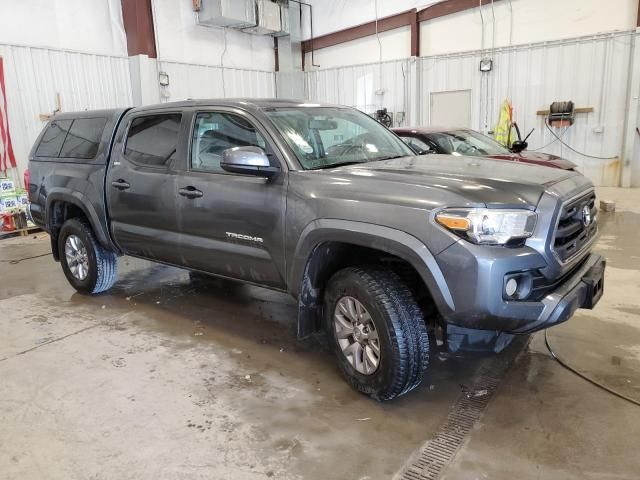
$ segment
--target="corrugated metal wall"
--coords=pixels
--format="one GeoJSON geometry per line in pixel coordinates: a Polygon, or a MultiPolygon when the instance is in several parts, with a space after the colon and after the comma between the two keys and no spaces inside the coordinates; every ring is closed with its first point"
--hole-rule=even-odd
{"type": "MultiPolygon", "coordinates": [[[[0,54],[4,59],[11,134],[19,170],[12,173],[18,181],[27,165],[29,150],[45,123],[39,119],[40,114],[51,114],[56,107],[56,93],[60,94],[63,111],[70,111],[128,106],[133,104],[128,57],[96,55],[72,51],[0,44],[0,54]]],[[[170,75],[170,86],[166,89],[167,97],[163,97],[163,101],[175,101],[189,98],[262,97],[270,98],[275,96],[275,73],[271,72],[162,61],[159,67],[170,75]],[[221,79],[224,71],[224,83],[221,79]]],[[[159,85],[154,75],[149,89],[158,89],[159,85]]]]}
{"type": "Polygon", "coordinates": [[[499,49],[493,51],[494,71],[483,75],[478,68],[483,53],[479,51],[418,59],[416,75],[405,78],[413,70],[410,60],[316,71],[305,74],[308,100],[335,102],[357,107],[368,113],[376,109],[371,106],[384,106],[393,111],[405,111],[420,125],[429,125],[431,93],[458,90],[472,90],[472,128],[485,131],[492,130],[497,122],[501,104],[504,99],[511,97],[517,121],[524,133],[536,127],[530,139],[530,149],[541,149],[570,159],[598,185],[618,186],[620,171],[619,155],[622,149],[624,123],[627,100],[628,69],[634,32],[617,32],[582,38],[499,49]],[[547,109],[550,103],[557,100],[573,100],[578,107],[594,107],[594,113],[579,114],[575,125],[565,132],[561,139],[578,151],[599,157],[615,157],[610,159],[589,158],[578,154],[561,145],[545,127],[544,117],[536,115],[536,111],[547,109]],[[375,91],[382,88],[386,90],[383,96],[376,95],[375,91]],[[416,82],[416,88],[410,88],[412,80],[416,82]]]}
{"type": "Polygon", "coordinates": [[[498,119],[501,102],[511,97],[516,119],[524,135],[535,127],[529,142],[531,150],[537,149],[562,156],[575,162],[581,171],[599,185],[613,186],[618,185],[620,170],[619,156],[622,150],[627,95],[628,71],[632,40],[631,31],[565,41],[539,44],[498,50],[493,53],[494,69],[490,74],[482,74],[479,70],[482,51],[450,56],[426,57],[420,59],[420,117],[424,125],[429,125],[430,95],[434,92],[467,89],[472,91],[472,128],[484,131],[493,130],[498,119]],[[606,160],[579,155],[561,144],[545,126],[545,117],[536,115],[537,110],[547,110],[551,101],[573,100],[577,107],[594,107],[594,113],[577,115],[576,124],[563,133],[554,129],[563,141],[580,152],[599,157],[615,157],[606,160]]]}
{"type": "Polygon", "coordinates": [[[270,98],[275,96],[275,76],[274,72],[241,69],[185,63],[161,61],[160,66],[161,70],[169,74],[170,84],[166,91],[169,96],[164,98],[170,101],[177,101],[192,98],[230,98],[239,97],[262,98],[270,98]]]}
{"type": "Polygon", "coordinates": [[[305,76],[306,92],[308,100],[352,106],[370,114],[385,106],[391,113],[403,112],[405,117],[410,107],[409,82],[409,76],[410,67],[409,60],[387,62],[330,69],[320,70],[307,72],[305,76]]]}
{"type": "Polygon", "coordinates": [[[106,108],[131,105],[131,94],[128,59],[124,57],[98,55],[51,49],[4,45],[0,44],[0,53],[5,63],[5,79],[7,91],[7,103],[12,141],[19,170],[13,174],[19,177],[27,166],[28,154],[33,142],[44,126],[44,122],[39,119],[40,114],[52,113],[56,107],[56,93],[60,94],[63,111],[106,108]]]}

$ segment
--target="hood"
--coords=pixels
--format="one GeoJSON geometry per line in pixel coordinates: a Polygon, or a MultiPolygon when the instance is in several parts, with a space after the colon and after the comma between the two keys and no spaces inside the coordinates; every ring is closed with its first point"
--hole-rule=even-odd
{"type": "Polygon", "coordinates": [[[394,190],[395,195],[404,197],[422,195],[426,188],[437,191],[441,206],[471,206],[535,208],[546,188],[558,182],[579,174],[575,172],[549,168],[523,163],[507,162],[486,158],[443,155],[427,155],[425,156],[414,156],[342,167],[322,171],[333,176],[338,175],[344,179],[348,178],[353,194],[353,189],[361,191],[368,189],[370,195],[389,193],[394,190]]]}
{"type": "Polygon", "coordinates": [[[562,169],[569,170],[573,169],[577,166],[573,162],[554,155],[540,152],[526,151],[518,153],[513,153],[501,155],[492,155],[489,157],[498,159],[549,166],[562,169]]]}

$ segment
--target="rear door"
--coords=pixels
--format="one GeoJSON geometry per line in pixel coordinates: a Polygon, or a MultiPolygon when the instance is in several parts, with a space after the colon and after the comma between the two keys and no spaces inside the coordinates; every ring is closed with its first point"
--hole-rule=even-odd
{"type": "Polygon", "coordinates": [[[176,165],[183,162],[186,149],[186,142],[182,111],[162,111],[130,114],[126,117],[116,140],[106,181],[107,197],[113,238],[122,251],[127,254],[173,264],[181,264],[179,252],[180,233],[176,212],[176,165]]]}
{"type": "Polygon", "coordinates": [[[267,132],[250,116],[243,111],[229,108],[213,108],[204,110],[193,109],[190,115],[191,132],[187,158],[176,184],[177,207],[180,230],[183,234],[181,252],[185,265],[191,268],[276,288],[283,288],[284,257],[283,248],[286,182],[287,170],[267,132]],[[270,179],[226,172],[219,166],[224,150],[242,146],[256,146],[265,150],[273,163],[280,166],[282,172],[270,179]]]}

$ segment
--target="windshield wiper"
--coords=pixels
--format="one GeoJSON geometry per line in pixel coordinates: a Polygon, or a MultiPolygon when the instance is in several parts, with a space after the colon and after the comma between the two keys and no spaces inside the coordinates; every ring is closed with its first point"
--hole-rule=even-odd
{"type": "Polygon", "coordinates": [[[357,164],[368,163],[367,161],[346,161],[344,162],[339,162],[321,166],[314,168],[314,170],[323,169],[335,168],[345,166],[357,164]]]}
{"type": "Polygon", "coordinates": [[[384,157],[376,159],[374,160],[377,161],[383,161],[395,159],[399,158],[403,158],[407,155],[396,155],[394,156],[384,157]]]}

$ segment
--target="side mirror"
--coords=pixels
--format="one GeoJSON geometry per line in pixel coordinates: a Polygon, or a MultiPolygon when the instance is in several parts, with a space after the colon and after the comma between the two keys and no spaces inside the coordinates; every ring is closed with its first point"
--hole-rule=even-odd
{"type": "Polygon", "coordinates": [[[280,171],[280,167],[272,166],[268,157],[261,148],[253,146],[248,146],[244,147],[236,147],[225,150],[220,165],[223,170],[234,173],[264,177],[272,177],[280,171]]]}
{"type": "Polygon", "coordinates": [[[511,147],[511,151],[514,153],[519,153],[527,149],[528,145],[527,141],[523,141],[517,140],[512,143],[511,147]]]}

